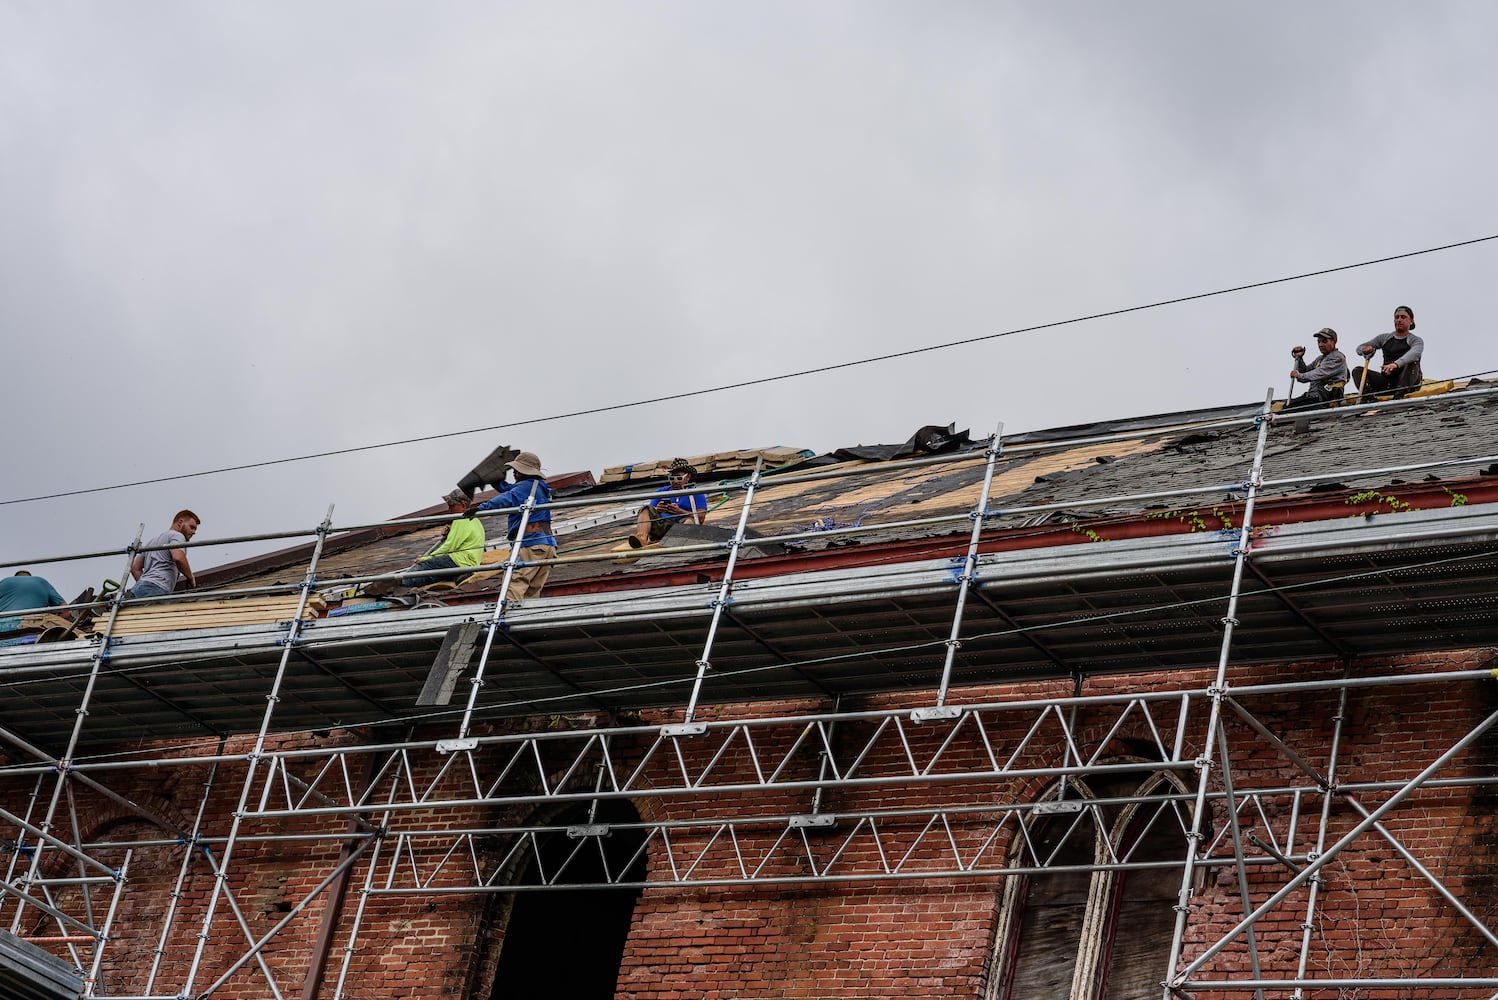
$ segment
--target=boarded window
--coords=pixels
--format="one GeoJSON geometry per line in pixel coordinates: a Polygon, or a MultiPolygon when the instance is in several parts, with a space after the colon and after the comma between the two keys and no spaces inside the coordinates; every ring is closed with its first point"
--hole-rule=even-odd
{"type": "Polygon", "coordinates": [[[1166,801],[1166,794],[1178,790],[1166,777],[1146,772],[1116,774],[1092,787],[1072,779],[1064,801],[1045,804],[1045,814],[1034,817],[1012,860],[1017,869],[1043,868],[1018,877],[1005,890],[1004,940],[998,942],[997,975],[986,996],[991,1000],[1131,1000],[1158,995],[1167,970],[1186,843],[1183,826],[1184,808],[1166,801]],[[1170,863],[1159,869],[1088,870],[1117,861],[1170,863]]]}
{"type": "Polygon", "coordinates": [[[1043,997],[1068,997],[1075,970],[1087,908],[1091,877],[1087,869],[1095,855],[1097,834],[1092,810],[1050,816],[1032,827],[1031,839],[1024,849],[1023,865],[1061,869],[1075,865],[1078,871],[1057,870],[1026,876],[1017,895],[1022,902],[1005,989],[1000,995],[1006,1000],[1043,997]]]}

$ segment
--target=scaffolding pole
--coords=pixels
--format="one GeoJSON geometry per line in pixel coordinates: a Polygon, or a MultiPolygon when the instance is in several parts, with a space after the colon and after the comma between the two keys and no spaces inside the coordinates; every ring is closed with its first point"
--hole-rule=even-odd
{"type": "Polygon", "coordinates": [[[1185,858],[1162,1000],[1170,1000],[1174,989],[1171,983],[1180,960],[1193,892],[1200,833],[1211,775],[1216,734],[1221,723],[1222,701],[1226,692],[1227,676],[1240,587],[1252,540],[1253,510],[1262,476],[1273,398],[1272,389],[1266,397],[1259,421],[1257,441],[1250,475],[1245,484],[1246,494],[1226,612],[1222,620],[1224,631],[1219,653],[1216,677],[1209,691],[1211,705],[1200,757],[1196,762],[1199,773],[1198,790],[1191,826],[1186,838],[1185,858]]]}
{"type": "MultiPolygon", "coordinates": [[[[211,935],[212,922],[220,897],[227,891],[226,877],[233,855],[236,838],[243,821],[257,773],[257,766],[263,754],[286,668],[302,627],[302,617],[315,584],[318,561],[330,527],[333,509],[330,505],[318,529],[317,540],[302,583],[295,615],[289,625],[284,647],[267,699],[267,703],[252,750],[246,756],[246,772],[223,856],[214,877],[214,885],[206,906],[201,930],[182,990],[183,996],[190,996],[211,935]]],[[[275,989],[274,981],[267,976],[271,989],[275,989]]]]}
{"type": "Polygon", "coordinates": [[[717,596],[712,603],[712,613],[702,653],[696,663],[696,674],[684,714],[683,723],[678,727],[668,727],[671,735],[688,735],[700,731],[694,721],[699,697],[706,673],[711,669],[711,654],[717,630],[732,591],[734,571],[744,540],[752,503],[763,465],[763,456],[757,458],[754,470],[745,487],[745,495],[735,533],[729,545],[729,556],[717,596]]]}
{"type": "MultiPolygon", "coordinates": [[[[70,775],[71,761],[75,753],[88,712],[91,699],[101,669],[108,655],[110,636],[120,608],[124,589],[110,604],[110,612],[102,638],[90,659],[89,673],[64,752],[57,762],[57,777],[43,819],[36,829],[38,839],[27,874],[21,881],[23,891],[38,879],[44,854],[43,843],[48,840],[64,790],[70,775]]],[[[143,522],[138,527],[134,542],[128,549],[122,580],[128,579],[135,555],[139,548],[144,528],[143,522]]],[[[19,934],[25,903],[24,898],[19,904],[12,922],[11,933],[19,934]]]]}

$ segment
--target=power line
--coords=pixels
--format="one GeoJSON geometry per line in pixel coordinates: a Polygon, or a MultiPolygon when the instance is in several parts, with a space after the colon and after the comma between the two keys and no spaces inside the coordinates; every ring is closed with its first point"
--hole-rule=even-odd
{"type": "Polygon", "coordinates": [[[1486,236],[1415,251],[1132,306],[844,362],[706,388],[464,430],[445,432],[345,448],[97,487],[0,501],[1,506],[64,498],[255,469],[516,428],[668,402],[835,371],[1014,336],[1057,328],[1337,273],[1498,240],[1498,234],[1486,236]]]}

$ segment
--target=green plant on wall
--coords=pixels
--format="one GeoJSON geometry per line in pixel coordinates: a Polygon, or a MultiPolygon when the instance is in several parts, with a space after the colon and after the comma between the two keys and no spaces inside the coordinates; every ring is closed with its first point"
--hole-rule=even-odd
{"type": "Polygon", "coordinates": [[[1215,527],[1209,523],[1199,510],[1188,510],[1174,509],[1149,513],[1144,516],[1150,520],[1175,520],[1187,526],[1191,532],[1202,532],[1214,530],[1231,530],[1234,526],[1229,513],[1214,505],[1209,516],[1216,519],[1218,523],[1215,527]]]}
{"type": "Polygon", "coordinates": [[[1352,506],[1359,506],[1369,503],[1387,505],[1391,512],[1402,512],[1412,510],[1413,506],[1391,494],[1384,494],[1376,490],[1358,492],[1347,498],[1345,504],[1352,506]]]}
{"type": "Polygon", "coordinates": [[[1095,531],[1081,524],[1075,523],[1071,525],[1071,532],[1084,535],[1089,541],[1096,542],[1103,542],[1105,539],[1095,531]]]}

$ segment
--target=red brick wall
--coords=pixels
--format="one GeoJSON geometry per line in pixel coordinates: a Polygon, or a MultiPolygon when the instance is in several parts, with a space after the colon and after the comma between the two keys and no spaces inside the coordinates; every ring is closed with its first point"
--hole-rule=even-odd
{"type": "MultiPolygon", "coordinates": [[[[918,996],[980,997],[986,982],[1003,893],[999,879],[990,878],[646,891],[639,900],[621,967],[618,996],[632,999],[918,996]]],[[[1322,901],[1313,922],[1311,976],[1487,975],[1498,968],[1498,954],[1385,840],[1370,833],[1326,867],[1322,901]]],[[[487,997],[508,908],[503,897],[389,897],[370,902],[351,967],[350,998],[487,997]]],[[[1417,688],[1361,688],[1349,694],[1339,776],[1344,783],[1407,779],[1498,707],[1494,681],[1440,681],[1417,688]]],[[[1386,818],[1387,828],[1489,923],[1498,922],[1498,793],[1490,787],[1422,791],[1386,818]]],[[[229,882],[252,935],[262,935],[333,868],[340,846],[337,842],[245,841],[235,847],[229,882]]],[[[175,843],[137,851],[106,962],[106,987],[113,996],[142,990],[185,847],[175,843]]],[[[1243,696],[1243,707],[1316,766],[1324,769],[1338,702],[1335,691],[1243,696]]],[[[925,788],[840,789],[824,797],[826,810],[975,804],[1034,799],[1049,782],[1039,778],[925,788]]],[[[117,771],[103,780],[183,828],[190,826],[208,769],[117,771]]],[[[190,963],[213,876],[195,859],[155,989],[175,993],[190,963]]],[[[1234,772],[1255,785],[1305,783],[1295,763],[1228,710],[1224,714],[1234,772]]],[[[1187,956],[1242,917],[1235,871],[1228,866],[1212,871],[1193,900],[1187,956]]],[[[321,895],[265,951],[284,992],[298,995],[326,902],[321,895]]],[[[1257,929],[1266,975],[1290,976],[1299,952],[1306,895],[1297,891],[1257,929]]],[[[81,788],[76,797],[79,825],[89,839],[169,836],[81,788]]],[[[195,988],[201,990],[245,950],[246,934],[221,902],[195,988]]],[[[1490,656],[1484,651],[1353,666],[1353,676],[1479,668],[1490,656]]],[[[1203,687],[1213,675],[1206,670],[1158,678],[1112,677],[1088,680],[1083,694],[1203,687]]],[[[745,803],[642,798],[635,804],[648,819],[704,819],[746,808],[745,803]]],[[[1275,679],[1335,678],[1343,668],[1338,662],[1232,668],[1233,690],[1275,679]]],[[[242,785],[242,764],[223,766],[210,800],[205,833],[227,834],[242,785]]],[[[319,996],[331,997],[366,869],[356,866],[319,996]]],[[[956,702],[1001,701],[1071,694],[1069,681],[957,691],[956,702]]],[[[1498,775],[1498,735],[1476,743],[1449,775],[1498,775]]],[[[524,821],[526,813],[442,809],[424,819],[462,826],[524,821]]],[[[1241,817],[1242,832],[1272,837],[1288,819],[1288,798],[1241,817]]],[[[1077,720],[1083,751],[1090,754],[1109,732],[1117,712],[1084,709],[1077,720]]],[[[245,825],[245,834],[344,831],[347,821],[332,819],[245,825]]],[[[749,807],[768,816],[809,811],[809,792],[753,797],[749,807]]],[[[1247,975],[1247,951],[1233,944],[1202,973],[1207,979],[1247,975]]],[[[1284,882],[1285,870],[1270,864],[1249,869],[1250,894],[1256,904],[1284,882]]],[[[1150,734],[1137,716],[1107,748],[1106,756],[1137,754],[1150,734]]],[[[216,996],[258,999],[269,994],[252,964],[216,996]]],[[[1309,851],[1321,801],[1305,797],[1295,852],[1309,851]]],[[[1357,812],[1339,802],[1331,812],[1330,844],[1360,821],[1357,812]]],[[[819,705],[727,706],[721,716],[794,713],[819,705]]],[[[1053,760],[1058,741],[1051,733],[1021,755],[1020,764],[1053,760]]],[[[858,709],[925,704],[927,694],[869,699],[858,709]]],[[[789,847],[771,869],[805,875],[806,867],[789,847]]],[[[943,729],[911,730],[917,752],[930,752],[943,729]]],[[[31,786],[9,783],[0,789],[16,811],[31,786]]],[[[1201,717],[1194,713],[1187,757],[1200,755],[1201,717]]],[[[880,748],[865,767],[896,767],[892,749],[880,748]]],[[[1390,793],[1368,789],[1355,794],[1371,810],[1390,793]]],[[[815,776],[815,753],[797,757],[801,777],[815,776]]],[[[1157,723],[1174,733],[1174,706],[1157,712],[1157,723]]],[[[967,845],[982,827],[977,820],[953,835],[967,845]]],[[[720,853],[706,863],[728,873],[732,859],[720,853]]],[[[55,933],[44,921],[29,921],[24,932],[55,933]]],[[[652,872],[664,872],[659,847],[652,847],[652,872]]],[[[979,760],[976,741],[955,751],[979,760]]],[[[1360,991],[1362,997],[1409,995],[1360,991]]]]}

